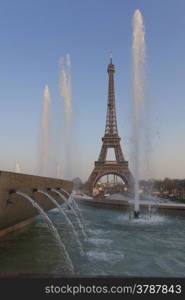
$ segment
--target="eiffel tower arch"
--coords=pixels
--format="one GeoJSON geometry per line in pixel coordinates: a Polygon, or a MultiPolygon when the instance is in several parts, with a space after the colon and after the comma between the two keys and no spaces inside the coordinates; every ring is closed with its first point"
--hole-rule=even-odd
{"type": "Polygon", "coordinates": [[[120,143],[121,139],[118,134],[116,115],[115,97],[114,84],[114,77],[115,67],[113,63],[111,57],[107,70],[109,79],[108,82],[108,96],[107,111],[105,131],[104,135],[102,138],[102,145],[99,157],[97,161],[95,161],[94,168],[87,181],[86,185],[87,191],[88,189],[89,194],[93,195],[93,189],[100,178],[106,175],[112,174],[120,177],[124,182],[129,190],[133,185],[133,178],[131,173],[129,169],[128,162],[124,158],[120,143]],[[108,151],[110,148],[114,149],[115,155],[115,161],[110,161],[106,160],[108,151]]]}

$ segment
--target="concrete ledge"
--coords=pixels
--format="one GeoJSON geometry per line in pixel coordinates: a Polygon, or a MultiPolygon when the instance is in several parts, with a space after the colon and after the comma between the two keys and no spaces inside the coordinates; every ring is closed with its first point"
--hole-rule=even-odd
{"type": "Polygon", "coordinates": [[[55,207],[53,203],[44,195],[33,191],[33,189],[40,189],[46,191],[57,200],[61,204],[64,202],[59,195],[51,191],[48,191],[47,188],[62,188],[71,193],[74,184],[70,181],[60,179],[22,174],[17,173],[0,171],[0,230],[9,228],[23,221],[31,218],[39,214],[38,212],[27,199],[14,193],[10,194],[10,190],[15,190],[23,192],[30,196],[46,211],[55,207]]]}
{"type": "Polygon", "coordinates": [[[2,230],[0,230],[0,237],[4,236],[11,232],[22,228],[34,222],[35,221],[35,217],[34,217],[27,219],[14,225],[2,230]]]}

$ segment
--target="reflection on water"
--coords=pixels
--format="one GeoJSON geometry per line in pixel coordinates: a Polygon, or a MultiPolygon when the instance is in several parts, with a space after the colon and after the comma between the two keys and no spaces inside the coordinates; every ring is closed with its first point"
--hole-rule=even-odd
{"type": "MultiPolygon", "coordinates": [[[[129,220],[129,216],[127,212],[85,206],[81,206],[83,216],[85,221],[88,237],[87,241],[81,240],[84,248],[85,254],[81,254],[71,231],[71,227],[57,210],[53,210],[49,212],[49,216],[55,224],[59,232],[61,237],[65,242],[66,246],[74,265],[75,275],[84,276],[112,275],[127,276],[185,277],[185,260],[184,256],[185,234],[185,217],[172,216],[152,215],[151,219],[146,217],[138,220],[129,220]]],[[[47,226],[40,217],[36,217],[36,222],[18,232],[14,232],[0,239],[0,274],[20,273],[29,274],[54,274],[62,276],[66,276],[71,275],[66,273],[65,261],[61,258],[60,252],[55,243],[52,236],[48,234],[48,230],[47,226]]],[[[81,230],[79,229],[75,216],[68,214],[77,230],[81,230]]]]}

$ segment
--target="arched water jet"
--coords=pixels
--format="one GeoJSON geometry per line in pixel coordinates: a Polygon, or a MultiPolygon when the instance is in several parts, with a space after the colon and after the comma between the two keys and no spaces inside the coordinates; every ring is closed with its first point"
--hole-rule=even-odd
{"type": "Polygon", "coordinates": [[[70,194],[64,189],[60,187],[61,188],[57,188],[62,191],[68,195],[69,199],[67,200],[66,198],[67,203],[71,202],[70,201],[71,199],[71,201],[75,207],[78,212],[80,217],[83,224],[83,227],[84,225],[85,227],[84,222],[85,224],[84,219],[81,212],[79,207],[77,203],[73,197],[72,198],[72,194],[70,194]]]}
{"type": "Polygon", "coordinates": [[[80,220],[80,219],[74,209],[71,204],[69,204],[65,196],[61,194],[58,190],[52,188],[51,191],[52,191],[58,194],[65,202],[70,208],[73,213],[75,216],[79,226],[81,229],[83,235],[85,239],[87,239],[87,235],[86,234],[83,226],[80,220]]]}
{"type": "Polygon", "coordinates": [[[69,196],[71,195],[64,189],[60,187],[60,190],[67,194],[69,196]]]}
{"type": "Polygon", "coordinates": [[[78,211],[81,218],[82,219],[83,219],[80,209],[74,198],[73,198],[71,194],[70,194],[65,190],[62,188],[60,188],[60,190],[67,194],[69,196],[69,200],[67,201],[72,200],[72,202],[75,206],[75,207],[78,211]]]}
{"type": "Polygon", "coordinates": [[[47,223],[49,228],[54,236],[56,241],[60,248],[62,252],[63,253],[64,253],[67,260],[67,262],[70,268],[70,270],[74,275],[74,269],[73,264],[64,244],[61,239],[59,234],[56,228],[51,220],[40,205],[29,196],[25,193],[19,191],[15,191],[15,193],[25,198],[30,201],[34,208],[35,207],[39,213],[43,216],[47,223]]]}
{"type": "Polygon", "coordinates": [[[69,203],[70,199],[76,210],[77,210],[82,221],[84,224],[84,219],[82,215],[79,207],[72,195],[72,193],[69,197],[68,201],[69,203]]]}
{"type": "Polygon", "coordinates": [[[34,191],[40,193],[44,195],[50,199],[57,207],[60,213],[63,214],[69,225],[70,225],[73,232],[76,238],[76,240],[79,246],[81,253],[84,254],[83,248],[78,236],[77,232],[71,221],[65,212],[57,201],[50,195],[46,192],[38,189],[38,190],[34,191]]]}

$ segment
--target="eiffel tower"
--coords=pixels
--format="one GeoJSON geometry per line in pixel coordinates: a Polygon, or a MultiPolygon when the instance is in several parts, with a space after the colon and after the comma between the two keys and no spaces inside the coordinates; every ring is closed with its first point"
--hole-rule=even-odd
{"type": "Polygon", "coordinates": [[[95,161],[95,165],[93,170],[87,181],[86,186],[89,194],[93,195],[93,189],[100,178],[106,175],[111,174],[119,176],[124,182],[128,189],[132,186],[133,178],[128,166],[128,161],[125,160],[123,154],[120,143],[121,138],[119,137],[118,133],[116,115],[115,99],[114,84],[114,77],[115,67],[112,62],[112,58],[111,56],[109,65],[107,70],[109,79],[108,88],[108,96],[107,111],[105,131],[104,135],[102,139],[102,145],[98,161],[95,161]],[[107,161],[106,159],[109,148],[113,148],[115,153],[115,161],[107,161]]]}

